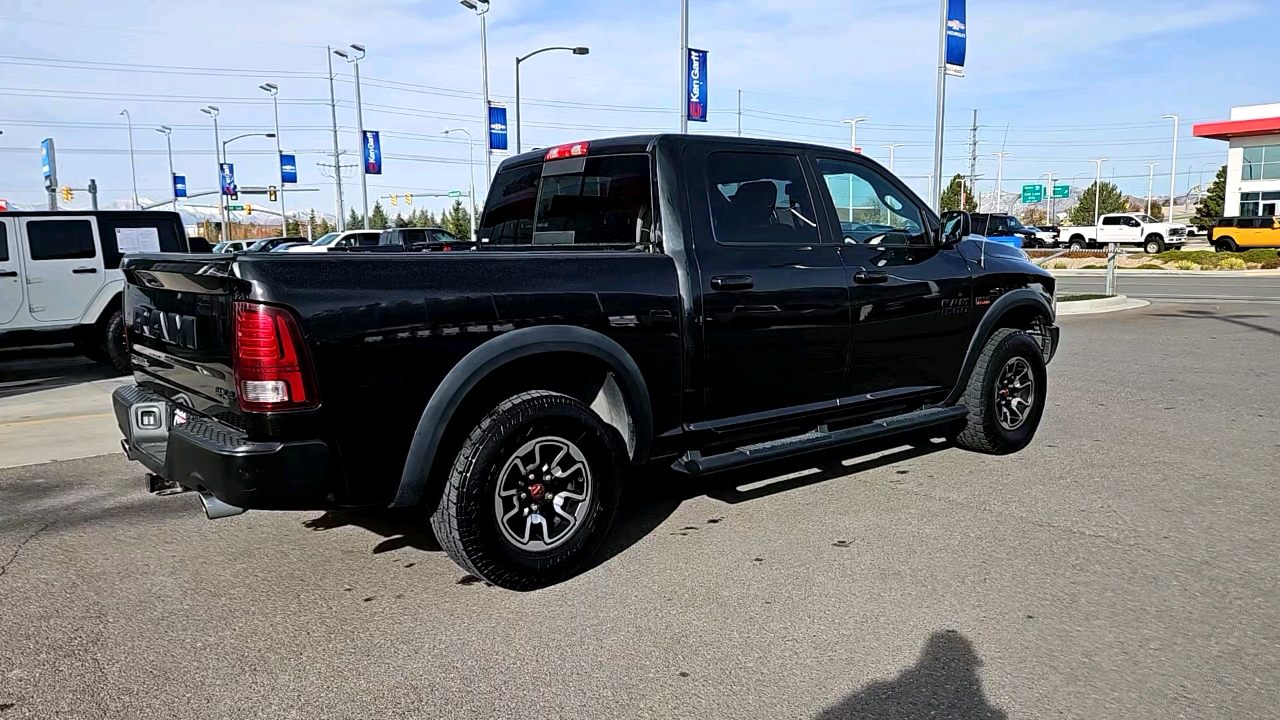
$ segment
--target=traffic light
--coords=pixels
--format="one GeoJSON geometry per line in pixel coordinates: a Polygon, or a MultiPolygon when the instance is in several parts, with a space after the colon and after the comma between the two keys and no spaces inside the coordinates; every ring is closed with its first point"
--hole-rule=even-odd
{"type": "Polygon", "coordinates": [[[252,213],[252,205],[247,203],[244,206],[244,211],[246,215],[251,215],[252,213]]]}
{"type": "Polygon", "coordinates": [[[63,186],[61,189],[61,196],[64,201],[69,202],[73,199],[74,196],[72,188],[68,186],[63,186]]]}
{"type": "Polygon", "coordinates": [[[408,205],[412,205],[412,194],[408,193],[405,193],[404,198],[405,196],[405,204],[408,205]]]}
{"type": "Polygon", "coordinates": [[[277,186],[268,186],[268,197],[270,202],[277,202],[277,186]]]}
{"type": "Polygon", "coordinates": [[[397,196],[396,194],[392,194],[391,196],[390,194],[390,203],[393,207],[397,205],[397,196]]]}

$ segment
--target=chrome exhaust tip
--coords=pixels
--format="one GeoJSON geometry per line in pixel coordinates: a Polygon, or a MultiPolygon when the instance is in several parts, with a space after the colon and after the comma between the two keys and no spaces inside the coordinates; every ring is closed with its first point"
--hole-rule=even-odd
{"type": "Polygon", "coordinates": [[[206,492],[199,493],[202,505],[208,519],[213,520],[236,516],[247,511],[243,508],[237,507],[223,502],[210,493],[206,492]]]}

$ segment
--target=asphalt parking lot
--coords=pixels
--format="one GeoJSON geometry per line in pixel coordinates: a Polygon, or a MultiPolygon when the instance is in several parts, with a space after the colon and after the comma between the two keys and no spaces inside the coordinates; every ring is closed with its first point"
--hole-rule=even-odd
{"type": "Polygon", "coordinates": [[[1063,348],[1050,370],[1050,405],[1034,445],[1014,457],[986,457],[942,446],[889,449],[864,458],[827,457],[739,474],[698,486],[656,470],[633,482],[606,551],[592,570],[551,589],[520,595],[474,582],[439,552],[426,524],[408,513],[253,513],[215,522],[205,520],[193,495],[155,498],[142,491],[142,469],[112,454],[0,470],[0,718],[497,718],[1078,718],[1272,718],[1280,704],[1280,408],[1280,305],[1157,302],[1139,311],[1063,318],[1063,348]]]}

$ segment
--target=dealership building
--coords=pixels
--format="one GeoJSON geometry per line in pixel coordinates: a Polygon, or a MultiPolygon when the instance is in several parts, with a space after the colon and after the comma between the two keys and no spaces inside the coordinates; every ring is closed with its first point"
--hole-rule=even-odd
{"type": "Polygon", "coordinates": [[[1232,107],[1229,120],[1194,124],[1193,134],[1198,137],[1228,141],[1229,146],[1227,161],[1224,216],[1276,216],[1280,207],[1280,103],[1232,107]]]}

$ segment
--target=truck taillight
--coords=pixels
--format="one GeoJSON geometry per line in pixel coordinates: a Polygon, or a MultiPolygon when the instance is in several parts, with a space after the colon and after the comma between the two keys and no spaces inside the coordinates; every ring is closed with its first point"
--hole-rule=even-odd
{"type": "Polygon", "coordinates": [[[589,141],[584,141],[580,142],[572,143],[557,146],[548,149],[544,157],[544,161],[549,161],[567,158],[582,157],[588,155],[589,145],[589,141]]]}
{"type": "Polygon", "coordinates": [[[236,302],[233,309],[233,372],[240,406],[243,411],[259,412],[304,409],[318,406],[319,402],[299,325],[291,313],[284,309],[258,303],[236,302]]]}

